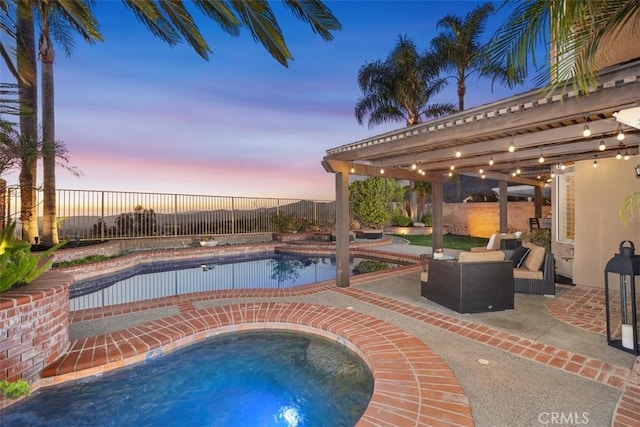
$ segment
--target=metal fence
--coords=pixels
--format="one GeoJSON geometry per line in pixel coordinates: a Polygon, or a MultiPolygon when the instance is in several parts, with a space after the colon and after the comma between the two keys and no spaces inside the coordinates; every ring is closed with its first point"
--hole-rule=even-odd
{"type": "MultiPolygon", "coordinates": [[[[57,189],[57,205],[58,235],[61,240],[102,240],[167,236],[191,236],[240,234],[282,231],[282,226],[297,231],[320,230],[332,228],[335,223],[335,202],[297,199],[241,197],[154,193],[57,189]]],[[[0,219],[3,226],[8,220],[20,222],[20,188],[10,185],[0,197],[0,219]]],[[[40,231],[42,231],[42,191],[37,191],[37,210],[40,231]]]]}

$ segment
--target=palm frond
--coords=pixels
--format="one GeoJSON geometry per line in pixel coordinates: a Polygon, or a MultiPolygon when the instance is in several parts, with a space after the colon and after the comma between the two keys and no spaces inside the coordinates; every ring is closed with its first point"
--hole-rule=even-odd
{"type": "Polygon", "coordinates": [[[180,35],[169,21],[164,16],[156,4],[152,1],[122,0],[124,4],[134,15],[139,22],[143,23],[152,34],[164,41],[171,46],[177,45],[181,40],[180,35]]]}
{"type": "Polygon", "coordinates": [[[271,8],[266,0],[255,0],[248,2],[237,0],[232,0],[231,3],[244,25],[250,32],[255,41],[261,43],[270,54],[275,59],[284,66],[288,66],[288,61],[293,59],[293,58],[285,42],[279,25],[275,17],[271,8]]]}
{"type": "Polygon", "coordinates": [[[304,22],[309,23],[314,33],[319,34],[324,41],[332,41],[334,37],[331,31],[338,31],[342,29],[342,25],[340,23],[327,6],[321,0],[284,0],[284,4],[290,9],[295,17],[304,22]]]}
{"type": "Polygon", "coordinates": [[[190,13],[186,9],[182,0],[170,0],[159,3],[162,10],[172,24],[192,48],[203,58],[208,60],[208,54],[210,50],[208,45],[201,34],[190,13]]]}

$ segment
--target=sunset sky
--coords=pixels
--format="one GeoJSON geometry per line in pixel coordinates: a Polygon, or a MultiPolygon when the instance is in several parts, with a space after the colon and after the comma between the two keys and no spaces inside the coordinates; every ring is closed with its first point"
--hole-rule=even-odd
{"type": "MultiPolygon", "coordinates": [[[[207,63],[185,44],[172,48],[153,36],[119,1],[97,2],[95,11],[105,41],[91,47],[78,39],[72,57],[66,58],[59,48],[55,63],[56,107],[56,139],[67,144],[71,164],[83,173],[77,178],[60,168],[57,173],[57,188],[78,189],[334,200],[334,175],[326,173],[320,164],[324,150],[405,126],[399,122],[369,129],[358,124],[352,111],[361,93],[356,82],[359,68],[366,63],[385,58],[401,34],[409,37],[423,50],[439,32],[435,23],[449,12],[462,18],[480,2],[466,1],[326,1],[343,26],[332,42],[323,42],[308,26],[296,20],[277,2],[272,3],[294,60],[287,69],[278,63],[245,32],[238,39],[229,36],[194,10],[194,16],[213,51],[207,63]]],[[[468,79],[467,108],[526,91],[527,87],[491,89],[489,80],[468,79]]],[[[448,88],[431,102],[456,102],[455,81],[451,79],[448,88]]],[[[486,36],[504,19],[504,13],[490,19],[486,36]]],[[[0,82],[8,81],[7,70],[0,68],[0,82]]],[[[9,184],[17,183],[17,173],[5,177],[9,184]]]]}

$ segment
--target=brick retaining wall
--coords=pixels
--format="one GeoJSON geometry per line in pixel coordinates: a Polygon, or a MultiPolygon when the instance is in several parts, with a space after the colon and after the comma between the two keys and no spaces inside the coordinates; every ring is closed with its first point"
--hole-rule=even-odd
{"type": "MultiPolygon", "coordinates": [[[[72,276],[64,273],[49,271],[30,284],[0,293],[0,379],[12,381],[23,379],[33,383],[38,381],[41,370],[65,353],[69,345],[68,329],[69,323],[69,288],[73,281],[72,276]]],[[[5,400],[0,398],[0,409],[5,406],[5,400]]]]}

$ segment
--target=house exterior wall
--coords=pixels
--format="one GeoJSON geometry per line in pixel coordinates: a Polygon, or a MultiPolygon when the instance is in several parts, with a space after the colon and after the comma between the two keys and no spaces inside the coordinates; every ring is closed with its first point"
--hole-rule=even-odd
{"type": "Polygon", "coordinates": [[[635,166],[640,164],[640,156],[636,155],[626,161],[613,158],[598,159],[598,168],[592,168],[593,160],[577,162],[575,166],[575,236],[573,268],[573,282],[577,285],[604,288],[604,270],[607,262],[618,252],[620,241],[631,240],[636,246],[636,254],[640,254],[640,214],[636,208],[634,218],[625,226],[620,219],[619,210],[624,199],[633,192],[640,192],[640,180],[635,177],[635,166]]]}

